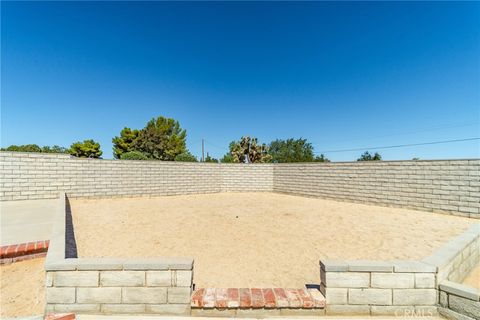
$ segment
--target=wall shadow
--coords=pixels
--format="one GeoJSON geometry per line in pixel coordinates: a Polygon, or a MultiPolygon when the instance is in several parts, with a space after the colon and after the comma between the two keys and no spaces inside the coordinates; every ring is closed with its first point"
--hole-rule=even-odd
{"type": "Polygon", "coordinates": [[[68,198],[66,195],[66,202],[65,200],[66,208],[66,213],[65,244],[65,258],[78,258],[77,246],[76,243],[72,216],[70,203],[68,198]]]}

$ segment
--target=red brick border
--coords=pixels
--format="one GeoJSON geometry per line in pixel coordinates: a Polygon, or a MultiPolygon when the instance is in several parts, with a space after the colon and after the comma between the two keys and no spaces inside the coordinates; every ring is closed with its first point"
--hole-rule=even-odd
{"type": "Polygon", "coordinates": [[[26,260],[41,257],[45,257],[47,251],[49,246],[49,240],[45,240],[41,241],[24,243],[2,246],[0,248],[0,264],[6,264],[14,262],[26,260]]]}
{"type": "Polygon", "coordinates": [[[212,308],[223,309],[232,309],[247,308],[258,309],[262,308],[267,309],[284,308],[313,309],[324,308],[326,304],[326,298],[316,289],[295,289],[273,288],[201,288],[194,291],[191,298],[191,307],[206,309],[212,308]]]}

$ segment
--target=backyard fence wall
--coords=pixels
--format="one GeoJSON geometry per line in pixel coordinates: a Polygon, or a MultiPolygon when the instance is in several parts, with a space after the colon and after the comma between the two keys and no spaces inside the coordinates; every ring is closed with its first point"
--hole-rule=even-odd
{"type": "Polygon", "coordinates": [[[474,160],[403,161],[350,162],[346,163],[310,163],[276,164],[274,168],[274,191],[278,192],[331,199],[408,208],[448,213],[480,218],[480,159],[474,160]]]}
{"type": "Polygon", "coordinates": [[[394,161],[331,163],[259,164],[226,164],[144,161],[81,159],[62,154],[51,154],[0,152],[0,200],[15,200],[55,198],[60,190],[66,192],[72,197],[100,197],[154,195],[165,195],[243,191],[270,191],[338,200],[402,207],[455,214],[480,218],[480,160],[394,161]]]}
{"type": "Polygon", "coordinates": [[[0,195],[1,200],[19,200],[53,198],[57,197],[59,191],[64,191],[71,197],[99,197],[122,196],[165,195],[243,191],[273,191],[273,168],[271,164],[261,164],[249,165],[155,161],[108,160],[75,158],[68,155],[56,154],[22,153],[0,152],[0,182],[1,186],[0,195]]]}

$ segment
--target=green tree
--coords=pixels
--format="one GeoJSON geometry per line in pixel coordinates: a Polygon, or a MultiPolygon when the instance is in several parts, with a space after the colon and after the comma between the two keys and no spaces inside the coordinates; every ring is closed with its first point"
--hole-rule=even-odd
{"type": "Polygon", "coordinates": [[[270,162],[272,157],[268,153],[268,148],[266,144],[258,144],[257,138],[251,138],[247,136],[243,136],[239,141],[234,141],[230,143],[230,153],[235,163],[263,163],[270,162]]]}
{"type": "Polygon", "coordinates": [[[218,163],[219,161],[218,159],[211,157],[207,152],[207,155],[204,161],[210,163],[218,163]]]}
{"type": "Polygon", "coordinates": [[[35,144],[29,144],[27,145],[12,145],[6,148],[1,148],[0,150],[3,151],[25,152],[30,152],[49,153],[68,153],[69,149],[55,145],[51,147],[49,146],[45,146],[41,147],[35,144]]]}
{"type": "Polygon", "coordinates": [[[175,157],[174,161],[187,162],[196,162],[198,161],[196,157],[188,151],[186,151],[176,156],[175,157]]]}
{"type": "Polygon", "coordinates": [[[187,152],[186,145],[186,130],[181,129],[179,122],[171,118],[159,117],[157,119],[153,119],[148,122],[145,128],[141,130],[135,144],[135,150],[144,153],[149,159],[167,160],[172,161],[179,155],[187,152]]]}
{"type": "Polygon", "coordinates": [[[317,162],[330,162],[330,161],[324,154],[320,154],[320,155],[315,157],[314,161],[317,162]]]}
{"type": "Polygon", "coordinates": [[[132,151],[135,151],[138,143],[138,138],[141,130],[132,129],[126,127],[120,132],[120,136],[117,136],[112,139],[113,147],[113,154],[116,159],[122,159],[122,154],[132,151]]]}
{"type": "Polygon", "coordinates": [[[123,160],[148,160],[148,158],[142,153],[138,151],[128,151],[130,152],[125,152],[121,154],[120,159],[123,160]]]}
{"type": "Polygon", "coordinates": [[[12,145],[6,148],[2,148],[2,151],[23,152],[42,152],[42,148],[35,144],[28,144],[26,145],[12,145]]]}
{"type": "Polygon", "coordinates": [[[68,153],[68,149],[57,145],[56,145],[51,146],[53,147],[47,146],[42,147],[42,152],[47,153],[68,153]]]}
{"type": "Polygon", "coordinates": [[[373,156],[367,151],[366,151],[356,160],[359,161],[377,161],[382,160],[382,158],[380,154],[376,152],[373,156]]]}
{"type": "Polygon", "coordinates": [[[100,158],[102,154],[102,152],[100,148],[100,144],[91,139],[89,140],[85,140],[82,142],[76,142],[71,145],[69,152],[72,155],[77,157],[90,158],[100,158]]]}
{"type": "Polygon", "coordinates": [[[229,153],[228,153],[224,155],[220,160],[221,163],[233,163],[234,161],[232,155],[229,153]]]}
{"type": "Polygon", "coordinates": [[[297,139],[289,138],[291,139],[283,140],[279,139],[275,140],[270,143],[268,152],[271,156],[273,162],[283,163],[296,162],[310,162],[314,161],[313,146],[305,139],[297,139]]]}

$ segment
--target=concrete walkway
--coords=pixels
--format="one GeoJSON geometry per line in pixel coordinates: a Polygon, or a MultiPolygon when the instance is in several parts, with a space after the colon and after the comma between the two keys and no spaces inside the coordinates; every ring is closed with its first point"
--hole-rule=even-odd
{"type": "Polygon", "coordinates": [[[0,201],[0,246],[43,240],[49,240],[52,229],[52,223],[58,199],[47,199],[45,200],[4,201],[0,201]]]}

